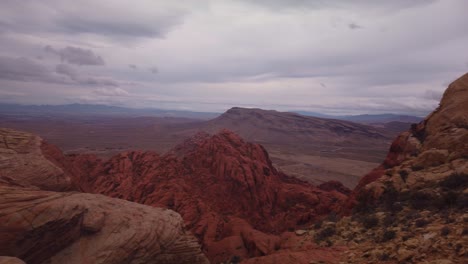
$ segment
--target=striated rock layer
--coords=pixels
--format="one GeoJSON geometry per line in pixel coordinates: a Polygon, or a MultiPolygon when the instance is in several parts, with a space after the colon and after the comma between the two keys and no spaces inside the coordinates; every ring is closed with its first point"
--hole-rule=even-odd
{"type": "Polygon", "coordinates": [[[65,157],[55,148],[42,142],[40,138],[30,134],[1,128],[0,137],[3,140],[0,149],[0,256],[13,256],[20,259],[1,257],[2,263],[21,263],[21,259],[28,263],[209,263],[203,254],[195,237],[185,231],[184,223],[180,215],[170,210],[150,207],[122,200],[95,194],[86,194],[75,192],[60,192],[75,189],[72,184],[69,172],[59,167],[66,163],[65,157]],[[48,159],[51,154],[55,159],[48,159]]]}
{"type": "Polygon", "coordinates": [[[209,263],[201,253],[197,240],[191,235],[184,231],[182,218],[176,213],[170,210],[150,207],[122,200],[110,198],[100,195],[63,192],[51,192],[4,186],[0,186],[0,194],[2,198],[0,202],[0,244],[1,254],[5,255],[16,256],[28,263],[41,263],[45,262],[54,263],[209,263]]]}
{"type": "MultiPolygon", "coordinates": [[[[36,187],[45,190],[55,190],[60,191],[72,189],[70,175],[66,173],[63,169],[52,162],[46,156],[41,150],[43,143],[42,139],[35,135],[29,133],[17,131],[9,129],[0,128],[0,182],[7,182],[10,184],[25,187],[35,188],[36,187]]],[[[54,156],[58,159],[64,158],[60,151],[55,151],[54,156]]],[[[56,148],[49,145],[51,151],[56,148]]]]}
{"type": "Polygon", "coordinates": [[[145,204],[173,209],[181,214],[189,228],[201,241],[206,255],[214,262],[226,261],[237,255],[242,259],[271,254],[280,248],[281,240],[278,234],[310,222],[318,217],[338,209],[348,196],[334,189],[324,190],[285,175],[274,168],[264,148],[257,144],[247,143],[230,131],[225,130],[213,136],[201,133],[174,148],[169,154],[161,156],[152,152],[126,152],[113,157],[107,161],[103,161],[91,155],[79,155],[70,157],[67,165],[75,176],[74,184],[84,192],[99,193],[145,204]]]}

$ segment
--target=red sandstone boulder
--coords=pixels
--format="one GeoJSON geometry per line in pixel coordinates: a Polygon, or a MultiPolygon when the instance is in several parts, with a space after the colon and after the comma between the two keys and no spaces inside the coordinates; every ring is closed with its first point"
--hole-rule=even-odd
{"type": "Polygon", "coordinates": [[[101,195],[63,192],[51,192],[6,186],[0,185],[0,254],[18,257],[28,263],[177,263],[208,263],[195,238],[184,230],[182,218],[178,214],[170,210],[150,207],[118,199],[109,198],[101,195]]]}

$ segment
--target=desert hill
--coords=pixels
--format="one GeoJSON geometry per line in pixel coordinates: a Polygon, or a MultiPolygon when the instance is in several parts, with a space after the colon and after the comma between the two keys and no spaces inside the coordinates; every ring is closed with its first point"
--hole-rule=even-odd
{"type": "Polygon", "coordinates": [[[336,144],[344,143],[348,140],[357,139],[385,139],[386,135],[372,127],[346,121],[306,116],[288,112],[280,112],[272,110],[253,109],[236,107],[230,109],[218,117],[206,122],[204,129],[210,132],[216,131],[222,128],[229,129],[247,139],[256,142],[289,142],[293,143],[299,140],[304,142],[315,143],[325,146],[329,144],[335,145],[336,144]]]}

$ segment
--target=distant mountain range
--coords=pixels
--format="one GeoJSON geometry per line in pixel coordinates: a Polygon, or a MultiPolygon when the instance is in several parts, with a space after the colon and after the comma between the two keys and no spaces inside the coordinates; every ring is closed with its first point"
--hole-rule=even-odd
{"type": "Polygon", "coordinates": [[[292,111],[302,115],[333,119],[344,120],[355,122],[368,124],[373,123],[384,123],[398,121],[396,122],[414,123],[418,123],[423,120],[423,117],[414,116],[406,115],[401,115],[388,113],[382,114],[373,114],[351,115],[338,115],[340,116],[328,115],[314,112],[300,111],[292,111]]]}
{"type": "MultiPolygon", "coordinates": [[[[178,117],[198,119],[211,119],[220,116],[222,113],[214,112],[202,112],[182,110],[169,110],[153,108],[133,108],[114,106],[103,105],[85,104],[48,105],[32,105],[6,104],[0,103],[0,113],[9,115],[24,114],[35,116],[52,115],[72,115],[76,116],[95,115],[111,116],[113,115],[129,117],[136,116],[178,117]]],[[[386,123],[395,121],[407,123],[419,123],[423,118],[415,116],[391,114],[391,113],[384,114],[344,115],[338,116],[322,114],[322,113],[303,111],[290,111],[305,116],[310,116],[322,118],[343,120],[366,124],[377,123],[386,123]]]]}
{"type": "Polygon", "coordinates": [[[181,117],[197,119],[210,119],[219,115],[219,113],[186,111],[180,110],[168,110],[152,108],[130,108],[104,105],[82,104],[52,105],[31,105],[9,104],[0,104],[0,114],[16,115],[19,114],[23,115],[36,116],[63,115],[84,116],[90,115],[111,116],[122,116],[126,117],[139,116],[174,117],[181,117]]]}

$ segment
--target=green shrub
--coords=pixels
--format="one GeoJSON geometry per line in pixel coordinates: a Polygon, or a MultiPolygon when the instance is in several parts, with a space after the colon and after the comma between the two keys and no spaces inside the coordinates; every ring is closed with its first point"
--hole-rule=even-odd
{"type": "Polygon", "coordinates": [[[391,212],[399,211],[398,205],[397,201],[399,200],[399,193],[391,182],[386,182],[384,191],[380,199],[382,202],[386,210],[393,211],[391,212]]]}
{"type": "Polygon", "coordinates": [[[390,256],[389,254],[385,252],[386,253],[384,253],[379,256],[379,260],[382,261],[386,261],[390,260],[390,256]]]}
{"type": "Polygon", "coordinates": [[[467,187],[468,187],[468,174],[460,173],[454,173],[449,176],[440,182],[440,186],[443,187],[451,189],[463,189],[467,187]]]}
{"type": "Polygon", "coordinates": [[[462,232],[463,237],[464,236],[468,235],[468,228],[465,227],[462,232]]]}
{"type": "Polygon", "coordinates": [[[327,221],[332,222],[337,222],[339,220],[339,216],[335,213],[337,212],[331,212],[326,218],[327,221]]]}
{"type": "Polygon", "coordinates": [[[441,230],[441,235],[444,236],[448,236],[446,235],[450,234],[451,231],[449,227],[443,227],[441,230]]]}
{"type": "Polygon", "coordinates": [[[353,209],[353,213],[367,213],[372,211],[375,206],[374,203],[375,201],[373,196],[372,193],[368,192],[360,192],[356,198],[357,202],[356,206],[353,209]]]}
{"type": "Polygon", "coordinates": [[[456,204],[457,208],[462,209],[468,208],[468,195],[467,193],[463,193],[458,196],[456,204]]]}
{"type": "Polygon", "coordinates": [[[398,220],[396,216],[392,214],[387,214],[383,220],[383,225],[387,227],[390,226],[395,225],[397,224],[397,220],[398,220]]]}
{"type": "Polygon", "coordinates": [[[241,258],[238,256],[236,255],[232,257],[229,262],[233,264],[236,264],[241,262],[241,258]]]}
{"type": "Polygon", "coordinates": [[[386,242],[391,240],[395,238],[396,236],[396,232],[392,230],[387,230],[383,233],[382,237],[381,242],[386,242]]]}
{"type": "Polygon", "coordinates": [[[435,204],[434,202],[435,200],[433,195],[426,192],[418,191],[414,191],[416,192],[411,192],[409,195],[408,201],[410,206],[417,210],[429,208],[429,207],[433,207],[435,204]]]}
{"type": "Polygon", "coordinates": [[[362,223],[365,228],[370,229],[378,225],[379,224],[379,220],[375,215],[371,214],[362,218],[362,223]]]}
{"type": "Polygon", "coordinates": [[[316,230],[321,228],[323,221],[321,220],[319,221],[317,221],[314,225],[314,229],[316,229],[316,230]]]}
{"type": "Polygon", "coordinates": [[[444,193],[443,192],[440,203],[444,206],[442,207],[454,207],[457,205],[458,195],[456,192],[452,191],[449,191],[444,193]]]}
{"type": "Polygon", "coordinates": [[[408,173],[406,170],[400,170],[399,173],[400,176],[403,181],[404,182],[406,183],[407,178],[409,174],[408,173]]]}
{"type": "Polygon", "coordinates": [[[315,239],[317,241],[321,241],[331,236],[335,235],[336,231],[334,227],[325,227],[327,228],[323,229],[317,233],[316,232],[315,239]]]}
{"type": "Polygon", "coordinates": [[[428,221],[424,219],[417,219],[415,222],[415,226],[419,228],[422,227],[423,227],[429,224],[429,221],[428,221]]]}
{"type": "Polygon", "coordinates": [[[412,165],[411,169],[413,170],[411,171],[418,171],[423,169],[425,168],[421,165],[412,165]]]}

